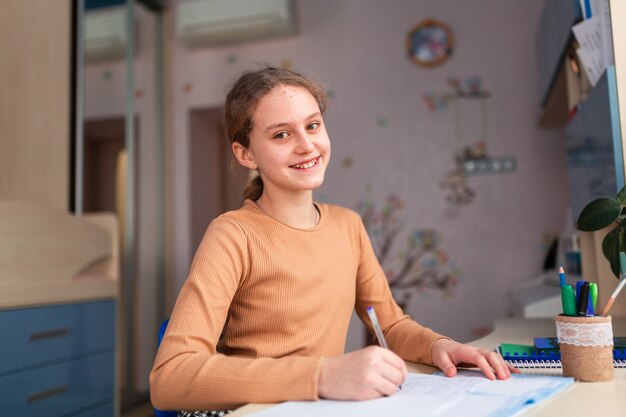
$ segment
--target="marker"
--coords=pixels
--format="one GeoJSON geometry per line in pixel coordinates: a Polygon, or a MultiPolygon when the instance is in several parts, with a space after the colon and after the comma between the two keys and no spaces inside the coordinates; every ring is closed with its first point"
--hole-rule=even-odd
{"type": "Polygon", "coordinates": [[[561,288],[561,292],[563,311],[564,315],[569,316],[577,316],[576,299],[574,290],[571,285],[567,285],[561,288]]]}
{"type": "Polygon", "coordinates": [[[583,280],[579,280],[576,284],[576,297],[577,303],[580,302],[580,293],[582,286],[587,282],[583,280]]]}
{"type": "Polygon", "coordinates": [[[590,317],[594,316],[595,311],[594,307],[593,298],[591,290],[591,284],[589,285],[587,306],[585,314],[586,317],[590,317]]]}
{"type": "Polygon", "coordinates": [[[571,285],[567,285],[566,282],[564,270],[562,266],[559,269],[559,276],[561,287],[561,296],[562,302],[563,314],[567,316],[577,316],[576,305],[576,300],[573,288],[571,285]]]}
{"type": "Polygon", "coordinates": [[[598,290],[597,283],[593,282],[591,283],[590,284],[590,292],[592,299],[592,305],[595,313],[596,306],[597,304],[598,290]]]}
{"type": "Polygon", "coordinates": [[[578,304],[577,305],[578,316],[586,316],[587,312],[587,308],[589,300],[589,283],[583,282],[584,283],[580,286],[580,290],[577,299],[578,304]]]}

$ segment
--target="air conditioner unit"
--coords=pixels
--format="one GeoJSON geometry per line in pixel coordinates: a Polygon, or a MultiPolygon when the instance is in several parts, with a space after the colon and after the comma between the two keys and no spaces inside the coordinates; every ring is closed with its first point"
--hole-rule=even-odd
{"type": "Polygon", "coordinates": [[[120,7],[118,8],[109,8],[92,11],[85,13],[84,28],[84,60],[88,63],[108,60],[123,59],[126,53],[127,41],[126,18],[126,7],[120,7]]]}
{"type": "Polygon", "coordinates": [[[293,5],[292,0],[189,0],[178,3],[176,19],[177,34],[185,44],[192,47],[222,45],[254,40],[264,39],[291,34],[295,32],[293,5]]]}

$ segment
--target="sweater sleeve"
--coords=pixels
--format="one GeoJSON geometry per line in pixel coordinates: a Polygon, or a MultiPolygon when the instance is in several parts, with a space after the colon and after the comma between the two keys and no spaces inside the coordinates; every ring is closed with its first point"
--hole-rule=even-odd
{"type": "Polygon", "coordinates": [[[378,261],[363,223],[359,221],[358,230],[361,254],[357,280],[357,292],[355,309],[357,314],[371,332],[373,332],[372,326],[366,311],[368,306],[372,306],[375,310],[385,337],[390,349],[404,359],[408,361],[433,365],[431,351],[432,345],[435,341],[445,337],[413,321],[408,315],[404,314],[394,299],[384,272],[378,261]]]}
{"type": "Polygon", "coordinates": [[[227,319],[230,305],[241,281],[246,279],[249,268],[249,256],[245,232],[236,223],[219,217],[211,223],[194,257],[189,276],[181,290],[170,318],[170,322],[159,349],[150,376],[150,392],[153,405],[162,410],[194,410],[231,409],[249,402],[276,402],[288,400],[317,400],[317,381],[322,361],[321,357],[254,358],[237,356],[227,356],[217,352],[217,343],[227,319]]]}

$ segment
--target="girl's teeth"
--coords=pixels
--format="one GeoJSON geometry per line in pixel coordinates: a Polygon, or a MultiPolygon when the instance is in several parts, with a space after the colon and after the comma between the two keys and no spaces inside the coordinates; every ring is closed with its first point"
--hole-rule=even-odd
{"type": "Polygon", "coordinates": [[[295,168],[302,169],[307,169],[312,167],[317,164],[317,159],[316,159],[304,164],[300,164],[294,165],[295,168]]]}

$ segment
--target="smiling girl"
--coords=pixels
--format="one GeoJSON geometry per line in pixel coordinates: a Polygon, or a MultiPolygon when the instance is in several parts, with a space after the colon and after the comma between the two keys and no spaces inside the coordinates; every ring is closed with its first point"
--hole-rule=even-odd
{"type": "Polygon", "coordinates": [[[186,413],[193,415],[220,415],[245,403],[320,399],[365,400],[394,394],[407,376],[405,360],[437,366],[449,376],[454,376],[458,364],[476,364],[489,379],[507,379],[512,371],[498,354],[455,342],[420,325],[403,313],[394,300],[360,218],[355,212],[338,206],[315,203],[311,192],[322,185],[331,154],[331,147],[323,117],[328,102],[322,86],[293,71],[269,67],[244,73],[235,83],[227,95],[225,109],[225,128],[238,163],[257,173],[244,193],[245,201],[240,209],[223,214],[211,222],[194,258],[189,275],[179,294],[150,376],[152,402],[157,408],[180,410],[223,410],[186,413]],[[353,310],[372,331],[366,310],[369,305],[376,309],[389,349],[372,346],[344,354],[347,331],[353,310]]]}

